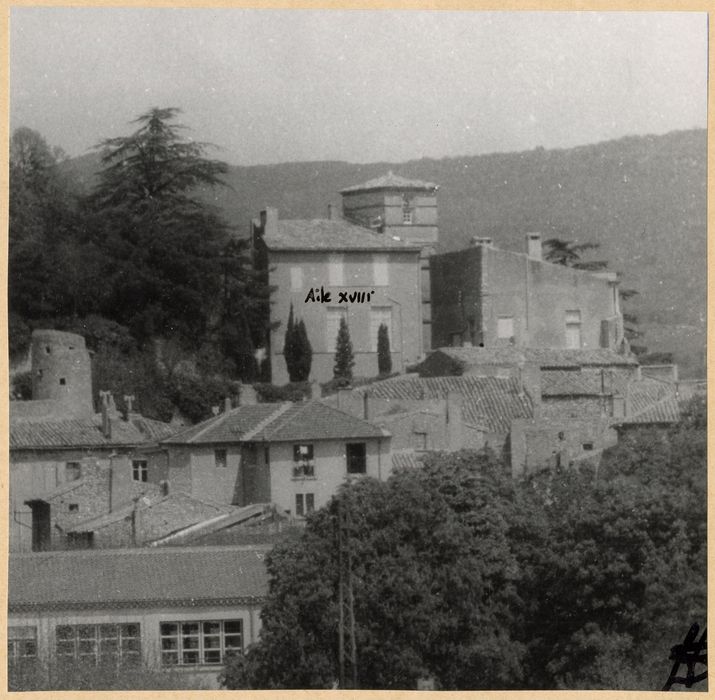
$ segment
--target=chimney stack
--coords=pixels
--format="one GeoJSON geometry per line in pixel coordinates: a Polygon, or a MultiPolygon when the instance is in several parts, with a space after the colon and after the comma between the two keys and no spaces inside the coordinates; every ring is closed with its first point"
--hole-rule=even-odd
{"type": "Polygon", "coordinates": [[[230,397],[225,397],[224,402],[224,412],[227,413],[232,409],[232,403],[230,397]]]}
{"type": "Polygon", "coordinates": [[[273,207],[267,207],[260,212],[260,223],[263,230],[263,235],[277,233],[278,219],[278,210],[273,207]]]}
{"type": "Polygon", "coordinates": [[[256,391],[252,385],[246,384],[241,384],[238,402],[238,406],[255,405],[257,402],[257,396],[256,391]]]}
{"type": "Polygon", "coordinates": [[[328,218],[331,220],[338,220],[341,218],[338,209],[334,204],[330,203],[328,206],[328,218]]]}
{"type": "Polygon", "coordinates": [[[111,409],[113,406],[113,400],[110,391],[100,391],[102,424],[102,434],[107,439],[111,439],[112,435],[111,424],[111,409]]]}
{"type": "Polygon", "coordinates": [[[527,256],[532,259],[537,260],[542,260],[542,242],[540,233],[533,232],[526,234],[527,250],[527,256]]]}

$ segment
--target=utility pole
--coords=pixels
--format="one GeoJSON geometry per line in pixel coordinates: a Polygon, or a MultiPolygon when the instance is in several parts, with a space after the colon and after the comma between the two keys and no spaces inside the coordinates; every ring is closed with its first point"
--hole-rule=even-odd
{"type": "Polygon", "coordinates": [[[349,496],[346,490],[338,502],[338,543],[339,565],[338,598],[339,610],[339,688],[344,689],[349,688],[358,689],[353,586],[352,579],[352,557],[350,540],[351,532],[351,518],[349,496]]]}

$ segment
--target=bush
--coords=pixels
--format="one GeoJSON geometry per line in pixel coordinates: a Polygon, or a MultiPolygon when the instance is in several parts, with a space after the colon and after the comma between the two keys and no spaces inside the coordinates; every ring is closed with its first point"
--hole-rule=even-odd
{"type": "Polygon", "coordinates": [[[257,383],[253,385],[258,397],[259,402],[264,403],[277,403],[286,401],[299,402],[310,398],[311,394],[311,383],[306,381],[301,382],[291,382],[282,386],[265,383],[257,383]]]}

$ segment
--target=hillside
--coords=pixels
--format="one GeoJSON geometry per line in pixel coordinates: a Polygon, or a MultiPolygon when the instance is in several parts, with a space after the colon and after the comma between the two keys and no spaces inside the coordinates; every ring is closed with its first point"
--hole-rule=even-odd
{"type": "MultiPolygon", "coordinates": [[[[655,136],[633,137],[570,149],[546,150],[539,148],[526,152],[362,165],[339,162],[292,163],[249,167],[232,166],[227,177],[228,188],[206,194],[220,208],[242,236],[248,235],[250,220],[266,205],[277,207],[282,218],[312,218],[326,215],[328,203],[340,204],[339,189],[376,177],[391,169],[405,177],[432,181],[439,184],[440,249],[454,250],[467,245],[472,236],[491,236],[497,246],[522,251],[524,233],[529,231],[602,244],[597,257],[610,261],[610,267],[623,273],[623,287],[637,289],[640,293],[630,306],[638,314],[649,350],[674,351],[683,376],[704,375],[706,296],[706,130],[690,130],[655,136]]],[[[88,183],[98,159],[88,156],[67,164],[77,178],[88,183]]]]}

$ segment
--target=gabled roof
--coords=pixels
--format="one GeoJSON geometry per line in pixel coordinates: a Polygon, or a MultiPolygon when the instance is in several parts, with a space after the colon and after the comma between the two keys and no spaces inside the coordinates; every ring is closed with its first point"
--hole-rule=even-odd
{"type": "MultiPolygon", "coordinates": [[[[447,347],[436,349],[430,357],[438,353],[447,356],[463,367],[486,365],[522,365],[526,363],[537,364],[542,368],[574,368],[590,366],[606,367],[613,366],[637,366],[637,361],[631,355],[622,355],[612,350],[600,348],[588,349],[534,348],[520,348],[512,346],[490,348],[472,347],[447,347]]],[[[425,362],[429,363],[429,356],[425,362]]]]}
{"type": "Polygon", "coordinates": [[[43,609],[107,609],[127,607],[147,607],[194,606],[208,604],[258,603],[265,595],[269,586],[264,558],[268,548],[258,546],[244,547],[143,548],[67,551],[10,555],[8,596],[9,610],[15,612],[43,609]]]}
{"type": "Polygon", "coordinates": [[[618,425],[636,425],[657,424],[676,423],[680,418],[680,413],[678,401],[674,396],[669,396],[659,401],[640,412],[619,420],[615,423],[618,425]]]}
{"type": "Polygon", "coordinates": [[[153,539],[164,536],[183,528],[209,518],[230,513],[235,508],[195,498],[181,492],[177,492],[163,496],[158,491],[137,497],[136,502],[131,501],[109,513],[85,520],[73,526],[68,532],[95,532],[130,517],[134,510],[141,515],[139,522],[142,533],[142,540],[153,539]]]}
{"type": "Polygon", "coordinates": [[[223,413],[164,440],[162,444],[211,444],[261,441],[272,442],[303,440],[380,438],[390,434],[365,421],[316,400],[302,403],[260,404],[239,407],[223,413]]]}
{"type": "Polygon", "coordinates": [[[421,246],[339,219],[285,220],[279,219],[275,229],[264,232],[263,239],[269,250],[302,250],[332,252],[337,251],[419,251],[421,246]]]}
{"type": "Polygon", "coordinates": [[[347,194],[359,192],[365,192],[384,189],[415,190],[420,190],[433,191],[438,189],[438,185],[434,183],[416,180],[410,180],[394,174],[391,170],[387,174],[370,180],[364,183],[347,187],[339,191],[342,194],[347,194]]]}
{"type": "Polygon", "coordinates": [[[532,402],[522,391],[516,378],[506,377],[451,376],[426,378],[417,377],[388,379],[355,390],[375,398],[400,400],[445,399],[450,392],[459,392],[462,397],[462,413],[463,423],[492,432],[502,434],[509,433],[512,419],[533,417],[532,402]]]}
{"type": "Polygon", "coordinates": [[[177,429],[168,424],[134,415],[128,421],[118,418],[111,420],[111,437],[106,437],[102,430],[102,418],[100,414],[84,418],[50,419],[41,419],[13,416],[12,401],[10,407],[10,449],[62,448],[104,447],[141,445],[146,442],[171,435],[177,429]]]}

